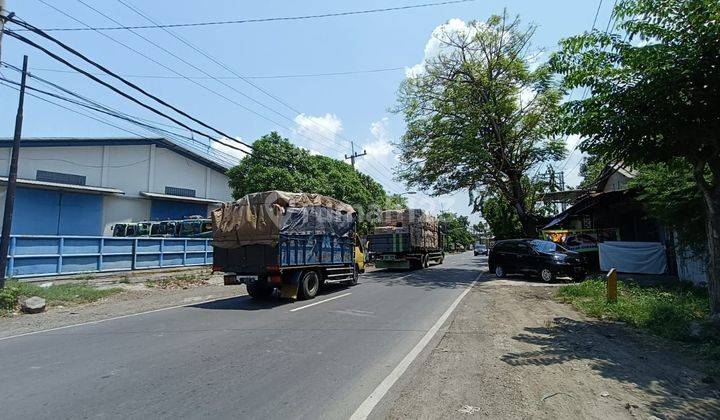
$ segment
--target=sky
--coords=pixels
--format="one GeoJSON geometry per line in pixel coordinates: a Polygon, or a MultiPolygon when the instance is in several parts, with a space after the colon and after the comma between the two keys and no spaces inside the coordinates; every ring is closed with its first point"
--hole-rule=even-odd
{"type": "MultiPolygon", "coordinates": [[[[54,36],[116,72],[177,107],[233,137],[248,143],[274,130],[306,149],[340,159],[351,152],[351,140],[357,152],[367,151],[367,155],[357,159],[357,168],[373,177],[392,193],[408,193],[408,188],[392,176],[397,163],[395,144],[406,128],[402,116],[391,112],[400,83],[434,52],[432,32],[443,25],[458,26],[472,20],[485,20],[493,14],[519,15],[526,24],[538,25],[532,46],[546,57],[561,39],[591,29],[599,6],[597,27],[604,28],[611,16],[612,1],[596,0],[481,0],[430,7],[357,15],[300,20],[289,20],[170,29],[186,43],[159,29],[107,31],[53,32],[54,36]]],[[[99,26],[130,25],[149,24],[147,20],[120,2],[133,6],[155,21],[165,23],[250,19],[321,14],[432,3],[438,0],[365,0],[247,1],[215,0],[206,2],[174,0],[7,0],[7,9],[39,28],[99,26]]],[[[23,54],[28,54],[31,72],[111,107],[156,122],[170,123],[76,73],[70,72],[62,64],[6,35],[2,41],[2,60],[20,67],[23,54]]],[[[102,136],[155,135],[122,122],[112,121],[132,134],[28,96],[26,100],[23,136],[102,136]]],[[[423,191],[407,194],[410,206],[436,213],[443,210],[469,216],[474,224],[480,217],[472,212],[466,191],[434,198],[423,191]]],[[[0,85],[0,137],[12,137],[18,92],[0,85]]],[[[582,153],[576,151],[567,159],[554,164],[565,172],[567,185],[574,186],[580,181],[577,172],[582,153]]],[[[3,67],[2,76],[18,81],[19,74],[3,67]]],[[[573,151],[579,139],[569,138],[567,148],[573,151]]],[[[223,152],[235,152],[216,144],[223,152]]],[[[196,147],[203,141],[195,138],[196,147]]]]}

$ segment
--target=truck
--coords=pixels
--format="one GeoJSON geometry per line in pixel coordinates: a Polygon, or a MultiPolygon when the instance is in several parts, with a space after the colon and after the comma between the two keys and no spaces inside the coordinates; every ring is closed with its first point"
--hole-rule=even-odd
{"type": "Polygon", "coordinates": [[[442,264],[444,259],[443,243],[444,239],[436,218],[419,209],[404,209],[402,210],[386,210],[380,213],[380,224],[374,229],[374,233],[368,237],[369,244],[368,249],[373,254],[376,268],[399,269],[420,269],[429,267],[430,263],[442,264]]]}
{"type": "Polygon", "coordinates": [[[278,290],[281,297],[304,300],[314,298],[325,283],[343,283],[349,285],[357,285],[359,274],[365,271],[364,249],[356,231],[355,211],[351,206],[333,198],[317,194],[266,191],[247,195],[237,201],[224,204],[212,212],[213,252],[213,271],[222,272],[225,285],[245,284],[249,295],[253,298],[268,298],[278,290]]]}

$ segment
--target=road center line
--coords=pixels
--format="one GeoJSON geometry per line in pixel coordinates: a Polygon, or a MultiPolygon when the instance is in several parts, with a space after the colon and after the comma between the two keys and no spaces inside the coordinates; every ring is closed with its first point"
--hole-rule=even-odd
{"type": "Polygon", "coordinates": [[[317,305],[330,301],[343,297],[347,296],[351,294],[350,292],[344,294],[336,296],[323,300],[312,303],[301,307],[290,310],[290,312],[293,312],[317,305]]]}
{"type": "Polygon", "coordinates": [[[476,278],[455,300],[450,306],[412,349],[393,370],[373,391],[363,402],[357,409],[350,418],[352,420],[365,420],[371,413],[374,408],[378,404],[391,388],[428,344],[462,300],[469,292],[477,282],[483,274],[481,272],[476,278]]]}

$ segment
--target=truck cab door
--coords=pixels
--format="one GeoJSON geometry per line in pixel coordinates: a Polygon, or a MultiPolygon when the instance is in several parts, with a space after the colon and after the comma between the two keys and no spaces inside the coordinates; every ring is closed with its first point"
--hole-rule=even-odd
{"type": "Polygon", "coordinates": [[[364,272],[365,268],[365,250],[361,240],[356,233],[354,236],[355,247],[354,245],[354,262],[358,267],[360,272],[364,272]]]}

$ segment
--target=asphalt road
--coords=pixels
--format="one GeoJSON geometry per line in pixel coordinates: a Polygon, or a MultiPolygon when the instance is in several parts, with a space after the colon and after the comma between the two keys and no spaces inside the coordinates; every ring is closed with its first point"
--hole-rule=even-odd
{"type": "Polygon", "coordinates": [[[479,274],[480,259],[466,253],[448,256],[443,265],[412,272],[378,271],[361,276],[360,284],[354,287],[332,287],[312,301],[290,302],[274,301],[259,303],[244,296],[4,340],[0,342],[0,418],[143,418],[170,417],[193,418],[205,417],[264,418],[348,418],[410,351],[479,274]]]}

